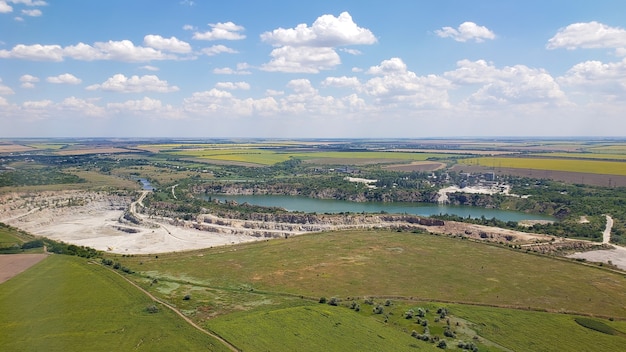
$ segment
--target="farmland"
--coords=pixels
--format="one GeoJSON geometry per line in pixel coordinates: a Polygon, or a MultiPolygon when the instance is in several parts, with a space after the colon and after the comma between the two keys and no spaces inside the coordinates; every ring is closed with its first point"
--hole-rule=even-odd
{"type": "Polygon", "coordinates": [[[162,351],[175,350],[228,350],[216,341],[183,323],[169,310],[161,309],[156,313],[150,313],[145,310],[152,302],[114,273],[94,264],[88,264],[82,259],[64,256],[52,256],[37,264],[26,272],[0,285],[0,323],[3,333],[0,337],[0,345],[3,351],[36,350],[56,351],[79,350],[84,348],[87,341],[91,351],[126,350],[162,351]]]}
{"type": "Polygon", "coordinates": [[[626,164],[619,162],[587,160],[558,159],[536,158],[523,158],[484,157],[480,158],[471,158],[460,161],[462,164],[473,165],[495,168],[511,168],[526,169],[570,172],[626,176],[626,164]]]}
{"type": "MultiPolygon", "coordinates": [[[[44,252],[44,248],[21,248],[35,237],[18,228],[61,241],[59,253],[97,257],[89,259],[54,254],[0,285],[0,325],[10,338],[0,336],[0,349],[60,350],[87,340],[93,350],[225,350],[225,345],[198,330],[122,278],[130,280],[207,331],[217,334],[242,351],[334,350],[399,351],[419,350],[432,351],[445,339],[448,349],[489,351],[516,350],[621,350],[626,348],[626,280],[621,269],[600,254],[597,261],[561,257],[578,250],[609,249],[611,244],[602,244],[607,215],[611,215],[610,243],[626,243],[625,191],[620,180],[626,180],[622,142],[525,140],[476,141],[460,140],[388,140],[280,141],[265,140],[113,141],[8,141],[11,152],[0,153],[1,219],[15,228],[0,228],[0,245],[9,253],[44,252]],[[218,195],[273,195],[318,198],[327,201],[437,203],[442,190],[457,188],[460,192],[447,194],[446,203],[453,207],[478,207],[545,216],[550,220],[528,224],[485,218],[460,218],[433,215],[446,223],[426,225],[405,214],[330,213],[325,210],[308,214],[218,200],[218,195]],[[140,192],[139,178],[149,181],[156,190],[140,192]],[[470,193],[470,186],[490,190],[485,193],[470,193]],[[568,182],[558,181],[561,175],[572,176],[568,182]],[[82,246],[101,248],[100,253],[82,246]],[[147,311],[154,304],[158,313],[147,311]]],[[[48,251],[58,250],[49,241],[48,251]]]]}

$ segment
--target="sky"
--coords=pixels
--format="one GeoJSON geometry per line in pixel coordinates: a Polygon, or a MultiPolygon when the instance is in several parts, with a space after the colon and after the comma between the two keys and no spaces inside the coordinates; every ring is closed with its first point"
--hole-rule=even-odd
{"type": "Polygon", "coordinates": [[[602,0],[535,1],[489,0],[317,0],[313,1],[211,0],[0,0],[0,138],[45,137],[347,138],[546,137],[626,137],[626,1],[602,0]]]}

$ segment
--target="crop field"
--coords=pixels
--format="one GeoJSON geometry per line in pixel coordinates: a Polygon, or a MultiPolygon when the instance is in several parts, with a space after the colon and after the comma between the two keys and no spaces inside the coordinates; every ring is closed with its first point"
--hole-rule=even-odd
{"type": "Polygon", "coordinates": [[[559,159],[560,158],[586,159],[612,160],[622,160],[626,161],[626,154],[621,154],[617,153],[613,154],[605,153],[544,153],[540,154],[531,154],[531,156],[536,157],[542,157],[559,159]]]}
{"type": "Polygon", "coordinates": [[[620,162],[585,160],[563,159],[525,158],[481,157],[483,158],[471,158],[458,161],[463,164],[497,168],[511,168],[541,170],[560,171],[597,174],[604,174],[626,176],[626,163],[620,162]]]}
{"type": "Polygon", "coordinates": [[[0,285],[0,328],[3,332],[0,336],[0,350],[5,351],[75,351],[79,350],[100,351],[149,351],[200,350],[227,351],[222,345],[188,325],[172,312],[162,308],[156,313],[149,313],[145,308],[153,304],[151,300],[114,273],[96,264],[89,264],[82,258],[55,255],[45,259],[18,276],[0,285]]]}
{"type": "Polygon", "coordinates": [[[585,150],[594,153],[598,153],[619,154],[626,154],[626,144],[616,144],[616,145],[594,146],[596,147],[585,148],[585,150]]]}
{"type": "Polygon", "coordinates": [[[387,162],[410,161],[424,161],[429,159],[450,158],[451,154],[437,153],[420,153],[398,152],[373,152],[369,151],[357,152],[343,152],[339,151],[327,152],[286,152],[262,149],[238,149],[213,149],[191,150],[179,150],[167,153],[183,157],[187,157],[203,159],[208,161],[213,160],[239,162],[266,165],[271,165],[288,160],[292,158],[299,158],[312,163],[331,164],[347,164],[358,163],[362,160],[375,160],[381,163],[387,162]]]}

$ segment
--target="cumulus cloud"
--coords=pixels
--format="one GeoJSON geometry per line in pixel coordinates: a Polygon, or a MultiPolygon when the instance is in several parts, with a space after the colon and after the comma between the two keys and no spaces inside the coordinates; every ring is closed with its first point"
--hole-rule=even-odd
{"type": "Polygon", "coordinates": [[[413,72],[408,70],[406,65],[400,58],[393,58],[383,61],[378,65],[369,68],[365,73],[376,76],[363,84],[360,90],[375,99],[375,103],[390,106],[401,104],[407,107],[422,107],[427,108],[436,107],[445,108],[449,107],[448,96],[447,90],[452,87],[451,83],[446,79],[437,75],[419,76],[413,72]]]}
{"type": "Polygon", "coordinates": [[[37,44],[29,45],[19,44],[15,46],[10,50],[0,50],[0,58],[6,58],[30,60],[35,61],[54,61],[58,62],[62,61],[66,58],[85,61],[104,60],[110,60],[126,62],[144,62],[156,60],[173,60],[181,58],[176,55],[187,51],[185,44],[189,44],[178,40],[174,37],[168,39],[157,36],[146,36],[151,45],[159,46],[170,53],[166,53],[159,49],[151,47],[135,46],[132,42],[128,40],[101,42],[97,42],[91,45],[80,42],[78,44],[64,47],[57,45],[45,45],[37,44]]]}
{"type": "Polygon", "coordinates": [[[57,45],[44,45],[38,44],[30,45],[18,44],[10,50],[0,50],[0,58],[6,58],[21,59],[37,61],[63,61],[63,50],[61,46],[57,45]]]}
{"type": "Polygon", "coordinates": [[[101,116],[105,115],[105,109],[99,106],[88,100],[83,99],[72,96],[63,100],[63,101],[56,106],[57,109],[64,111],[71,111],[78,112],[85,115],[90,116],[101,116]]]}
{"type": "Polygon", "coordinates": [[[50,83],[59,84],[72,84],[74,85],[79,84],[83,81],[82,80],[69,73],[65,73],[57,76],[52,76],[47,78],[46,81],[50,83]]]}
{"type": "Polygon", "coordinates": [[[327,70],[339,65],[341,61],[339,56],[334,49],[326,47],[298,47],[285,46],[271,50],[272,61],[261,66],[261,69],[265,71],[301,73],[317,73],[321,70],[327,70]]]}
{"type": "Polygon", "coordinates": [[[155,75],[145,75],[140,77],[136,75],[132,76],[129,78],[122,74],[116,74],[101,84],[90,85],[85,89],[90,90],[100,90],[114,92],[128,93],[155,92],[164,93],[177,91],[180,89],[176,86],[170,86],[167,81],[161,80],[155,75]]]}
{"type": "Polygon", "coordinates": [[[546,48],[550,49],[565,48],[569,50],[580,48],[614,48],[620,50],[626,49],[626,32],[623,28],[613,27],[597,22],[593,21],[592,22],[571,24],[566,27],[559,30],[556,35],[549,39],[546,48]]]}
{"type": "Polygon", "coordinates": [[[493,104],[511,104],[536,103],[565,104],[567,100],[565,94],[556,81],[546,70],[531,68],[524,65],[506,66],[502,68],[498,68],[494,65],[483,60],[474,61],[466,60],[457,61],[457,70],[446,72],[443,76],[458,86],[479,85],[479,89],[466,100],[471,103],[480,105],[493,104]]]}
{"type": "Polygon", "coordinates": [[[238,25],[232,22],[223,23],[209,24],[211,30],[204,32],[195,32],[192,39],[201,40],[241,40],[247,38],[242,32],[246,29],[242,26],[238,25]]]}
{"type": "Polygon", "coordinates": [[[0,1],[0,13],[10,13],[14,10],[13,9],[6,1],[0,1]]]}
{"type": "Polygon", "coordinates": [[[249,90],[250,88],[250,84],[246,82],[219,82],[217,83],[216,83],[215,87],[219,89],[236,90],[249,90]]]}
{"type": "Polygon", "coordinates": [[[227,47],[223,45],[216,45],[206,48],[204,48],[200,51],[204,54],[208,56],[214,56],[223,53],[229,53],[231,54],[238,53],[237,51],[231,48],[227,47]]]}
{"type": "Polygon", "coordinates": [[[451,38],[459,42],[464,42],[472,40],[476,42],[482,42],[487,39],[492,40],[496,38],[495,33],[484,26],[480,26],[473,22],[467,22],[463,23],[459,25],[457,29],[450,27],[444,27],[440,29],[435,31],[438,36],[444,38],[451,38]]]}
{"type": "Polygon", "coordinates": [[[243,75],[247,75],[252,73],[248,70],[251,67],[246,63],[239,63],[236,65],[236,69],[228,68],[230,67],[220,68],[215,68],[212,73],[219,74],[224,74],[243,75]]]}
{"type": "Polygon", "coordinates": [[[140,69],[151,71],[159,71],[159,68],[154,66],[148,65],[144,65],[146,66],[141,66],[140,69]]]}
{"type": "Polygon", "coordinates": [[[321,82],[322,86],[329,87],[355,88],[360,86],[360,81],[355,77],[351,77],[344,76],[340,77],[328,77],[321,82]]]}
{"type": "Polygon", "coordinates": [[[35,87],[35,83],[39,82],[39,78],[28,74],[27,74],[20,76],[20,82],[22,82],[21,87],[24,88],[33,88],[35,87]]]}
{"type": "Polygon", "coordinates": [[[38,9],[33,9],[31,10],[23,10],[20,12],[24,15],[32,17],[38,17],[42,15],[42,11],[38,9]]]}
{"type": "Polygon", "coordinates": [[[604,96],[607,100],[613,100],[617,99],[622,100],[626,91],[626,59],[619,62],[605,63],[598,61],[587,61],[575,65],[562,76],[557,79],[560,84],[571,89],[575,92],[582,94],[587,97],[594,95],[604,96]]]}
{"type": "Polygon", "coordinates": [[[370,30],[363,28],[357,26],[348,12],[343,12],[337,17],[327,14],[319,17],[310,27],[306,24],[300,24],[293,28],[279,28],[272,31],[261,34],[261,39],[266,42],[276,46],[281,46],[285,45],[294,46],[319,47],[331,47],[361,44],[375,44],[377,40],[370,30]]]}
{"type": "Polygon", "coordinates": [[[121,103],[111,103],[107,104],[107,108],[119,112],[124,111],[137,112],[156,111],[160,110],[164,106],[160,100],[154,99],[145,96],[142,100],[131,100],[121,103]]]}
{"type": "Polygon", "coordinates": [[[161,36],[157,35],[146,35],[144,38],[144,45],[155,49],[167,51],[177,53],[188,53],[192,51],[191,45],[172,36],[171,38],[165,38],[161,36]]]}
{"type": "Polygon", "coordinates": [[[2,81],[0,78],[0,95],[9,95],[14,94],[14,91],[9,87],[3,84],[2,85],[2,81]]]}

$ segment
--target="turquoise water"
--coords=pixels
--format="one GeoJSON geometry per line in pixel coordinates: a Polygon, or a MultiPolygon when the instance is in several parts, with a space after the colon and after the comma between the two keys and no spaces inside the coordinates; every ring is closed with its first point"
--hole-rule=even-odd
{"type": "Polygon", "coordinates": [[[204,199],[232,200],[238,203],[248,203],[254,205],[270,207],[279,207],[289,211],[296,211],[308,213],[340,213],[344,212],[357,213],[378,213],[382,212],[426,216],[445,214],[457,215],[463,217],[479,218],[483,216],[488,219],[494,218],[504,221],[537,220],[555,220],[551,217],[514,211],[479,208],[481,207],[463,206],[437,205],[429,203],[395,203],[373,202],[354,202],[339,200],[318,199],[295,196],[271,195],[205,195],[204,199]]]}

